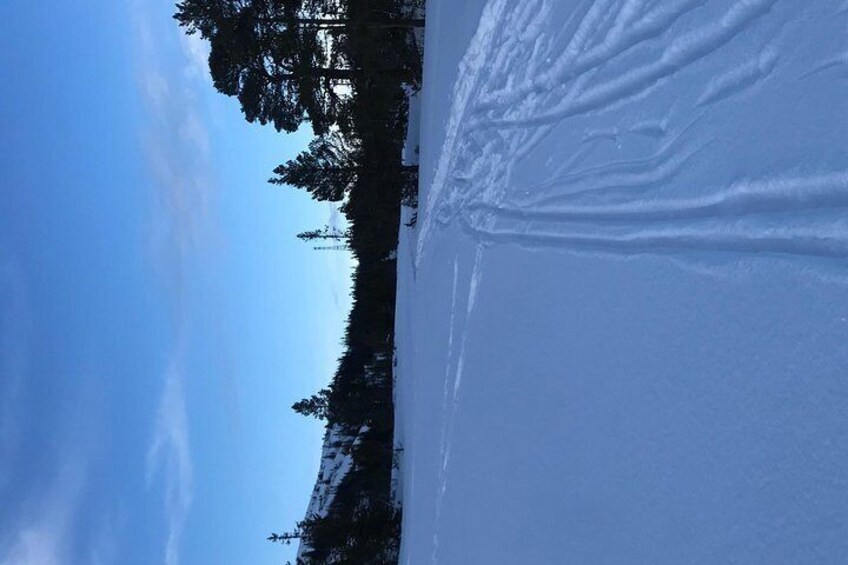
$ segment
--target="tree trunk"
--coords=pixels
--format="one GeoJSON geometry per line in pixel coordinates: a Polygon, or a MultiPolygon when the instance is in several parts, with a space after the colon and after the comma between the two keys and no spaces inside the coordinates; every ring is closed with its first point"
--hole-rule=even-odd
{"type": "Polygon", "coordinates": [[[425,23],[425,18],[411,18],[395,19],[389,18],[363,21],[348,19],[310,18],[298,18],[292,19],[277,17],[269,18],[256,18],[260,21],[268,23],[280,23],[314,27],[321,29],[329,29],[343,27],[369,27],[379,29],[408,29],[424,27],[425,23]]]}
{"type": "MultiPolygon", "coordinates": [[[[265,70],[264,73],[267,79],[272,82],[281,83],[285,81],[294,80],[302,76],[313,76],[319,78],[324,78],[334,80],[352,80],[355,78],[365,76],[367,73],[360,69],[341,69],[317,67],[318,68],[307,68],[300,72],[295,72],[292,70],[282,74],[272,74],[265,70]]],[[[415,78],[412,70],[404,68],[395,68],[391,69],[377,70],[375,74],[394,77],[401,80],[411,80],[415,78]]]]}
{"type": "Polygon", "coordinates": [[[265,74],[268,79],[273,82],[280,83],[285,81],[294,80],[303,76],[313,76],[321,78],[327,78],[337,80],[350,80],[357,76],[361,75],[363,71],[351,69],[338,69],[317,67],[319,68],[307,68],[302,72],[294,72],[290,71],[282,74],[272,74],[266,71],[265,74]]]}

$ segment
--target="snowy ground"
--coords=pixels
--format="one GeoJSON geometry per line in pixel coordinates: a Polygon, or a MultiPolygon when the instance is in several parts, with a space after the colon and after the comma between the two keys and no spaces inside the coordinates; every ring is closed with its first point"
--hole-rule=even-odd
{"type": "Polygon", "coordinates": [[[421,132],[421,204],[416,229],[402,229],[399,253],[398,356],[398,441],[404,445],[401,486],[404,505],[402,563],[638,564],[848,564],[848,32],[848,0],[430,0],[428,6],[421,132]]]}

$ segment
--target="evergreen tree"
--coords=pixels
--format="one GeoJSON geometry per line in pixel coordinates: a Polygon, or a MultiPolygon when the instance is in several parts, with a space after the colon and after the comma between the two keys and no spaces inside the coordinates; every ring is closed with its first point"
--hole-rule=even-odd
{"type": "Polygon", "coordinates": [[[282,534],[272,533],[265,539],[273,543],[280,543],[290,545],[293,539],[301,539],[302,534],[299,528],[297,528],[291,532],[286,532],[282,534]]]}
{"type": "Polygon", "coordinates": [[[274,169],[275,177],[268,180],[273,184],[288,185],[305,189],[312,194],[313,199],[324,201],[341,201],[354,184],[361,169],[357,162],[358,147],[346,141],[342,136],[336,132],[314,139],[310,144],[308,150],[301,153],[294,159],[274,169]]]}
{"type": "MultiPolygon", "coordinates": [[[[377,18],[359,22],[337,16],[338,4],[324,0],[184,0],[176,5],[177,11],[174,17],[188,34],[198,33],[210,42],[209,66],[215,87],[224,94],[238,97],[247,121],[273,124],[276,129],[293,133],[303,121],[310,121],[316,134],[326,134],[331,125],[338,122],[347,108],[340,93],[356,77],[362,75],[362,70],[349,65],[347,57],[334,46],[338,43],[338,35],[358,26],[382,28],[415,27],[423,25],[423,20],[409,19],[377,18]]],[[[383,72],[409,74],[403,68],[383,72]]]]}
{"type": "Polygon", "coordinates": [[[328,419],[330,414],[329,397],[329,390],[323,388],[319,393],[315,394],[308,398],[300,400],[292,405],[292,409],[299,414],[309,417],[314,417],[320,420],[328,419]]]}
{"type": "Polygon", "coordinates": [[[330,239],[340,241],[345,240],[348,236],[347,232],[339,230],[336,228],[326,225],[321,229],[310,230],[299,233],[296,237],[304,241],[324,240],[328,240],[330,239]]]}
{"type": "Polygon", "coordinates": [[[229,95],[237,96],[248,119],[291,131],[310,120],[318,136],[308,151],[275,170],[274,184],[287,184],[306,189],[318,200],[341,200],[350,227],[342,231],[327,226],[298,234],[302,241],[340,243],[356,257],[356,264],[342,355],[329,387],[291,406],[300,414],[325,420],[335,431],[326,441],[351,457],[352,464],[344,477],[320,478],[331,483],[333,499],[319,516],[310,514],[290,532],[270,534],[269,541],[280,543],[303,542],[297,564],[362,563],[396,565],[400,530],[400,514],[390,500],[391,469],[394,462],[392,386],[393,335],[396,288],[395,262],[387,259],[396,248],[400,203],[414,198],[418,168],[399,165],[407,113],[403,83],[415,82],[420,72],[420,57],[409,28],[424,23],[406,15],[422,8],[416,0],[179,0],[176,18],[187,32],[196,33],[210,42],[210,68],[216,88],[229,95]]]}
{"type": "Polygon", "coordinates": [[[342,108],[337,90],[339,85],[350,80],[355,71],[348,68],[326,66],[327,61],[343,62],[339,56],[331,56],[331,42],[328,34],[320,33],[322,28],[299,17],[302,2],[218,0],[183,0],[177,7],[175,17],[188,34],[198,33],[210,43],[209,66],[214,85],[221,93],[238,97],[247,121],[273,124],[276,129],[294,132],[304,120],[310,121],[316,133],[326,132],[342,108]]]}
{"type": "MultiPolygon", "coordinates": [[[[390,165],[383,164],[367,166],[363,164],[364,158],[358,145],[347,141],[337,132],[313,139],[308,149],[286,163],[275,168],[274,172],[277,176],[268,180],[271,184],[288,185],[304,189],[311,193],[313,198],[320,201],[341,201],[362,176],[367,174],[373,176],[392,171],[401,173],[403,184],[409,184],[409,179],[417,180],[418,166],[390,165]]],[[[403,185],[400,189],[405,192],[403,185]]]]}

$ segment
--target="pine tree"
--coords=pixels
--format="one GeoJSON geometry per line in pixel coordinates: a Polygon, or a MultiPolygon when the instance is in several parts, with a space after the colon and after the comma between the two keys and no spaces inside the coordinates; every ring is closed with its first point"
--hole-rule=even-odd
{"type": "Polygon", "coordinates": [[[325,225],[324,228],[306,231],[299,233],[296,237],[304,241],[325,240],[331,240],[342,241],[347,239],[349,234],[345,231],[340,230],[336,228],[325,225]]]}
{"type": "Polygon", "coordinates": [[[294,132],[303,121],[310,121],[316,133],[325,133],[343,108],[336,90],[339,84],[350,81],[355,74],[355,69],[327,66],[328,61],[344,62],[338,57],[330,57],[331,43],[329,35],[316,25],[299,17],[303,3],[299,1],[276,2],[261,0],[246,1],[232,0],[184,0],[177,5],[175,17],[188,34],[198,33],[210,43],[209,67],[215,87],[221,92],[239,98],[246,120],[263,124],[271,123],[278,130],[294,132]]]}
{"type": "Polygon", "coordinates": [[[290,545],[292,540],[299,539],[303,536],[299,528],[297,528],[291,532],[286,532],[282,534],[272,533],[265,539],[273,543],[280,543],[290,545]]]}
{"type": "Polygon", "coordinates": [[[315,394],[308,398],[300,400],[292,405],[292,409],[299,414],[309,417],[314,417],[320,420],[324,420],[328,419],[330,415],[329,396],[329,390],[323,388],[319,393],[315,394]]]}
{"type": "Polygon", "coordinates": [[[410,179],[417,180],[418,165],[409,166],[399,165],[387,168],[382,162],[379,167],[362,165],[363,157],[359,144],[348,142],[337,131],[314,139],[310,144],[308,150],[301,153],[294,159],[273,169],[276,176],[268,180],[271,184],[288,185],[304,189],[311,193],[313,198],[320,201],[339,201],[343,199],[364,174],[377,175],[386,172],[396,171],[410,179]]]}
{"type": "Polygon", "coordinates": [[[274,169],[275,177],[268,180],[273,184],[288,185],[304,189],[311,193],[314,199],[322,201],[341,201],[355,183],[362,168],[357,164],[358,147],[348,142],[336,132],[317,138],[310,143],[308,150],[301,153],[294,159],[274,169]]]}
{"type": "MultiPolygon", "coordinates": [[[[361,69],[350,66],[346,56],[334,47],[340,34],[361,27],[382,29],[423,27],[423,20],[385,17],[359,21],[341,17],[336,3],[325,0],[183,0],[176,5],[177,11],[174,17],[189,35],[196,33],[210,42],[209,66],[215,87],[224,94],[238,97],[247,121],[272,124],[279,131],[295,132],[302,122],[309,121],[317,135],[327,133],[332,125],[344,120],[343,115],[348,108],[339,92],[341,86],[350,84],[353,79],[362,75],[361,69]]],[[[391,69],[382,72],[410,75],[406,69],[391,69]]]]}

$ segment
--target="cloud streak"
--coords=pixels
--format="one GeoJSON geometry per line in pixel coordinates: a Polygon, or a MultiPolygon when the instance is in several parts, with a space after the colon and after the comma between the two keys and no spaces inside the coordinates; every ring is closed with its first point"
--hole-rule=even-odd
{"type": "Polygon", "coordinates": [[[0,565],[63,565],[72,561],[68,557],[71,543],[70,536],[80,504],[85,484],[85,467],[76,459],[70,458],[61,465],[55,478],[41,499],[30,504],[19,524],[15,526],[10,542],[0,558],[0,565]]]}
{"type": "Polygon", "coordinates": [[[176,565],[179,561],[179,546],[192,501],[193,472],[189,444],[188,428],[185,403],[182,384],[183,378],[178,368],[172,367],[169,372],[156,417],[154,437],[147,454],[147,482],[150,486],[158,475],[164,475],[165,491],[165,507],[169,522],[164,561],[165,565],[176,565]]]}
{"type": "Polygon", "coordinates": [[[15,256],[0,248],[0,378],[0,498],[14,517],[0,524],[0,565],[62,565],[81,561],[75,557],[75,552],[89,550],[98,556],[90,565],[101,565],[114,562],[114,554],[103,550],[108,547],[115,547],[112,531],[101,531],[95,544],[87,548],[80,535],[87,530],[82,508],[86,503],[88,476],[92,449],[98,444],[97,421],[101,412],[94,380],[83,376],[79,380],[81,385],[72,396],[66,398],[54,427],[56,433],[47,444],[26,434],[34,423],[26,418],[33,412],[25,408],[31,404],[29,379],[37,376],[31,373],[31,342],[33,338],[34,308],[25,270],[15,256]],[[16,467],[30,457],[38,457],[42,467],[52,470],[43,484],[39,475],[24,478],[23,484],[12,474],[16,467]]]}
{"type": "Polygon", "coordinates": [[[187,60],[185,71],[188,76],[192,78],[196,78],[206,83],[211,85],[212,81],[208,69],[209,45],[197,34],[188,35],[186,34],[180,34],[180,41],[183,52],[187,60]]]}
{"type": "Polygon", "coordinates": [[[208,211],[214,195],[208,172],[211,168],[209,135],[201,110],[201,89],[209,88],[207,65],[208,52],[205,43],[197,37],[185,37],[169,17],[174,3],[136,0],[132,7],[137,29],[137,81],[146,116],[142,139],[154,205],[149,233],[153,263],[162,281],[170,306],[173,329],[173,345],[155,418],[151,443],[146,456],[146,478],[149,489],[160,482],[164,488],[164,507],[167,529],[163,558],[165,565],[177,565],[180,560],[180,543],[191,508],[193,489],[193,466],[185,395],[187,346],[189,342],[189,317],[185,297],[189,289],[188,273],[197,260],[199,250],[210,238],[208,211]]]}

